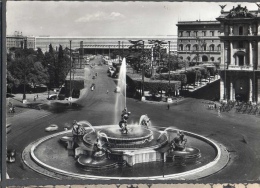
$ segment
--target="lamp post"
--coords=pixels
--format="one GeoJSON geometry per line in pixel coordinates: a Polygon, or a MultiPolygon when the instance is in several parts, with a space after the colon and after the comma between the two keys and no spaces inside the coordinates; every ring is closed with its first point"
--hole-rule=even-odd
{"type": "Polygon", "coordinates": [[[71,42],[72,42],[70,39],[70,93],[69,97],[73,96],[70,94],[72,94],[71,91],[71,74],[72,65],[72,61],[71,57],[72,59],[71,54],[71,42]]]}

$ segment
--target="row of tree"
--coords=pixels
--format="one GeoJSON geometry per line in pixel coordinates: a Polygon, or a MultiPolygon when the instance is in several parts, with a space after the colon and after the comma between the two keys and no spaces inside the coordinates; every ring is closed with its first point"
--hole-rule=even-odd
{"type": "Polygon", "coordinates": [[[38,85],[44,84],[49,88],[59,87],[63,84],[70,69],[70,58],[68,49],[63,50],[62,46],[60,44],[58,51],[54,50],[50,43],[48,52],[43,53],[39,47],[36,51],[32,49],[11,48],[7,56],[7,87],[11,90],[23,86],[24,98],[25,99],[26,88],[30,87],[34,88],[38,85]]]}
{"type": "Polygon", "coordinates": [[[196,67],[187,69],[185,72],[181,73],[175,73],[167,74],[169,73],[158,74],[154,75],[151,79],[158,80],[169,80],[181,81],[182,86],[184,86],[188,84],[194,84],[197,82],[201,82],[203,78],[204,79],[210,79],[210,76],[214,76],[218,73],[216,68],[214,67],[206,67],[200,66],[202,67],[196,67]]]}

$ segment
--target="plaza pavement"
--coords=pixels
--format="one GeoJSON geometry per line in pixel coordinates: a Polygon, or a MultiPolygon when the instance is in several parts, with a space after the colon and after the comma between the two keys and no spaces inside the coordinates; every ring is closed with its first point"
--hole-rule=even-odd
{"type": "MultiPolygon", "coordinates": [[[[260,151],[259,144],[260,122],[260,118],[252,115],[240,114],[234,112],[226,113],[222,113],[220,118],[215,110],[207,110],[209,100],[187,98],[178,105],[171,105],[170,110],[167,110],[167,103],[145,103],[132,98],[127,98],[127,108],[132,112],[129,121],[138,121],[141,115],[146,114],[150,117],[153,126],[162,127],[172,127],[196,133],[216,141],[227,148],[231,157],[230,161],[224,169],[217,173],[201,180],[211,182],[239,182],[249,180],[260,181],[260,151]]],[[[80,120],[88,120],[93,126],[102,125],[109,125],[117,123],[116,118],[120,117],[121,109],[115,109],[115,102],[118,94],[113,92],[115,87],[115,83],[113,79],[107,76],[107,66],[96,66],[94,71],[98,73],[98,77],[93,81],[96,85],[96,89],[85,94],[78,102],[82,107],[79,109],[68,109],[61,113],[53,113],[36,121],[26,122],[22,119],[19,119],[19,122],[14,123],[13,132],[9,133],[7,140],[9,148],[15,148],[17,151],[17,162],[12,164],[7,165],[8,173],[11,178],[41,178],[46,179],[46,177],[39,174],[26,167],[23,168],[20,166],[21,162],[20,155],[25,147],[32,142],[40,138],[51,134],[44,131],[47,123],[52,123],[60,125],[71,123],[73,119],[80,120]],[[105,93],[108,88],[110,93],[105,93]]],[[[63,131],[60,127],[58,131],[63,131]]]]}

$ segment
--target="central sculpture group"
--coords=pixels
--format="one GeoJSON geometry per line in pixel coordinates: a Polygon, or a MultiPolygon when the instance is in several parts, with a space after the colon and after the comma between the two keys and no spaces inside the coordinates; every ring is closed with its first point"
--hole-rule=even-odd
{"type": "Polygon", "coordinates": [[[187,140],[184,135],[183,131],[168,128],[163,131],[159,131],[153,128],[152,128],[150,119],[147,114],[140,116],[139,124],[133,125],[128,125],[128,120],[131,114],[125,107],[121,115],[121,119],[119,122],[119,129],[114,126],[104,126],[103,128],[95,129],[89,124],[85,124],[89,126],[89,127],[84,126],[84,123],[74,120],[72,127],[72,138],[66,137],[62,137],[61,140],[67,142],[67,148],[74,150],[75,157],[80,165],[87,168],[88,170],[112,168],[126,165],[132,166],[137,163],[160,161],[176,161],[176,156],[179,160],[181,157],[182,162],[188,159],[196,159],[200,158],[200,150],[192,147],[187,148],[186,146],[187,140]],[[170,141],[167,131],[171,129],[178,134],[170,141]]]}

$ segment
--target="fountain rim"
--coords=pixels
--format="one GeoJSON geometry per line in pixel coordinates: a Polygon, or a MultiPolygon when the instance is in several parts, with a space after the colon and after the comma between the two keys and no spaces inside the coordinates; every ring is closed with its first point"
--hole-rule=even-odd
{"type": "MultiPolygon", "coordinates": [[[[127,140],[137,141],[141,139],[141,140],[147,138],[147,137],[151,137],[153,135],[153,131],[148,128],[143,127],[143,129],[145,129],[149,131],[150,133],[147,135],[142,137],[134,138],[133,137],[129,138],[125,138],[121,137],[119,138],[108,136],[107,137],[107,138],[113,140],[111,139],[116,140],[129,141],[127,140]]],[[[106,126],[107,129],[108,127],[109,126],[117,126],[115,125],[100,125],[103,126],[101,127],[106,126]]],[[[84,137],[94,132],[89,132],[89,133],[84,135],[83,138],[84,141],[84,137]]],[[[130,124],[129,126],[131,126],[130,124]]],[[[87,129],[89,129],[88,127],[87,129]]],[[[160,132],[159,130],[158,132],[160,132]]]]}
{"type": "MultiPolygon", "coordinates": [[[[184,133],[190,135],[199,139],[205,141],[213,147],[217,152],[216,157],[210,162],[205,165],[195,169],[180,173],[171,174],[162,176],[157,176],[135,177],[109,177],[105,176],[85,175],[70,172],[56,168],[46,164],[41,161],[35,156],[34,151],[38,145],[47,140],[51,138],[62,134],[68,133],[72,130],[67,130],[61,132],[50,135],[42,138],[28,145],[26,148],[32,145],[30,149],[30,155],[32,159],[36,164],[42,166],[46,172],[46,169],[51,171],[52,172],[63,175],[67,177],[72,177],[82,179],[101,179],[105,180],[110,179],[126,179],[124,180],[131,179],[143,180],[146,179],[152,180],[169,179],[184,179],[188,176],[192,176],[193,174],[207,170],[217,164],[221,157],[222,152],[220,151],[223,151],[225,156],[226,161],[225,162],[221,167],[212,173],[210,173],[201,177],[205,177],[215,173],[219,171],[224,168],[227,164],[229,160],[229,155],[225,147],[220,144],[219,145],[207,138],[198,134],[186,131],[183,130],[184,133]]],[[[37,170],[31,167],[23,158],[23,160],[27,166],[29,166],[31,169],[47,176],[44,172],[39,172],[39,170],[37,170]]],[[[101,125],[97,127],[105,127],[101,125]]],[[[23,154],[24,156],[24,153],[26,149],[24,149],[23,154]]],[[[196,175],[195,176],[195,177],[190,180],[195,179],[196,175]]],[[[180,129],[176,129],[176,131],[178,130],[180,129]]]]}

